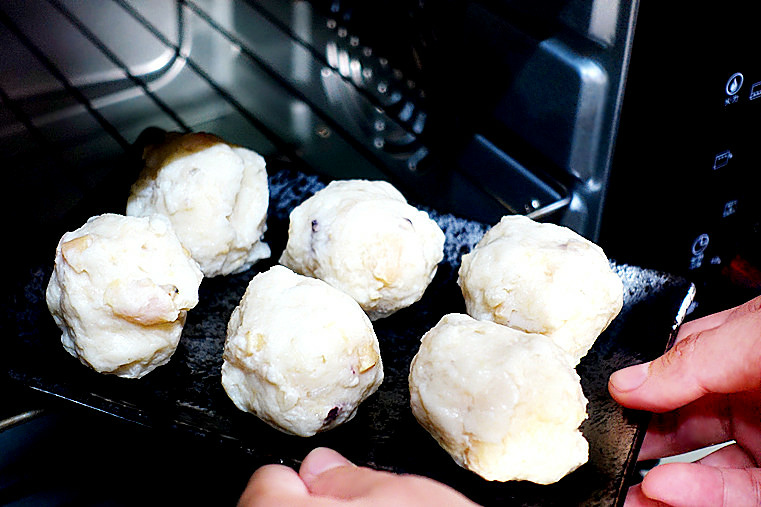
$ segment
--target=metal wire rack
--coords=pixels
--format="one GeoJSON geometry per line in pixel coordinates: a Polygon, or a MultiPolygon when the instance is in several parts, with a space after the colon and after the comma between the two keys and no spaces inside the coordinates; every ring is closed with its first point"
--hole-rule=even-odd
{"type": "Polygon", "coordinates": [[[534,192],[518,196],[474,183],[459,171],[438,171],[436,151],[425,139],[428,119],[424,89],[343,26],[337,13],[323,12],[309,2],[204,0],[107,0],[103,1],[31,0],[0,2],[0,22],[4,27],[0,49],[0,95],[4,113],[0,117],[0,154],[13,169],[14,188],[28,197],[25,211],[44,222],[64,212],[113,174],[114,168],[147,127],[178,131],[209,131],[272,158],[285,158],[335,178],[354,177],[392,180],[414,196],[422,190],[431,206],[444,201],[457,203],[454,212],[486,208],[495,215],[519,212],[541,217],[567,205],[570,199],[558,184],[545,182],[526,171],[518,171],[516,188],[531,188],[534,192]]]}

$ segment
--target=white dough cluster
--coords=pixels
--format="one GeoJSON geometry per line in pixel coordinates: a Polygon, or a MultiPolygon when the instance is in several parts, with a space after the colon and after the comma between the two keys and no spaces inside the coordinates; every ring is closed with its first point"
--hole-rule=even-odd
{"type": "Polygon", "coordinates": [[[56,249],[55,266],[46,291],[47,305],[62,334],[61,340],[65,350],[96,371],[128,378],[139,378],[168,361],[176,350],[188,311],[198,303],[198,288],[204,275],[179,242],[168,220],[160,216],[141,218],[110,214],[103,214],[92,218],[77,230],[63,234],[56,249]]]}
{"type": "Polygon", "coordinates": [[[236,273],[246,270],[259,260],[271,256],[270,247],[261,239],[265,231],[269,197],[268,181],[263,157],[248,149],[228,144],[216,136],[204,133],[177,134],[169,132],[164,143],[146,148],[144,155],[144,169],[132,188],[127,204],[127,214],[137,216],[160,214],[169,218],[181,242],[191,253],[207,277],[236,273]]]}
{"type": "Polygon", "coordinates": [[[351,297],[320,280],[297,274],[282,266],[275,266],[252,279],[238,307],[233,311],[228,326],[222,370],[222,384],[227,394],[239,409],[252,413],[272,426],[284,432],[305,437],[330,429],[353,418],[361,402],[377,390],[384,377],[378,341],[368,317],[351,297]]]}
{"type": "Polygon", "coordinates": [[[575,365],[586,354],[600,335],[621,310],[623,302],[623,284],[600,247],[569,229],[553,224],[536,222],[525,216],[504,216],[499,223],[489,230],[471,252],[463,256],[458,279],[465,301],[467,313],[476,319],[493,321],[526,332],[543,334],[551,338],[572,357],[575,365]]]}
{"type": "Polygon", "coordinates": [[[502,481],[523,480],[544,484],[555,482],[588,461],[588,444],[578,427],[586,418],[586,401],[577,374],[567,355],[545,336],[528,334],[488,321],[478,321],[465,314],[447,314],[422,338],[420,348],[412,362],[409,378],[412,412],[419,422],[459,464],[488,480],[502,481]]]}
{"type": "Polygon", "coordinates": [[[352,296],[368,314],[371,320],[383,318],[418,301],[434,277],[439,263],[443,258],[444,234],[438,225],[424,212],[408,204],[402,194],[387,181],[340,180],[332,182],[291,211],[287,245],[279,262],[299,273],[321,279],[352,296]]]}

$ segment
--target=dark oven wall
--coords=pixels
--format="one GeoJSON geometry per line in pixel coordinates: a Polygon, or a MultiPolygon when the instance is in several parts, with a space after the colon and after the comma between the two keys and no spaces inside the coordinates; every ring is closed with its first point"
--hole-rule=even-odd
{"type": "Polygon", "coordinates": [[[526,214],[564,224],[595,240],[598,236],[601,212],[636,11],[638,2],[624,1],[555,0],[539,3],[522,0],[469,0],[372,2],[316,0],[313,4],[347,29],[348,36],[356,35],[389,64],[400,100],[386,110],[393,115],[422,111],[428,122],[417,138],[429,150],[429,156],[420,167],[445,181],[449,174],[462,175],[503,205],[503,209],[482,210],[470,203],[465,212],[491,223],[505,212],[526,214]]]}

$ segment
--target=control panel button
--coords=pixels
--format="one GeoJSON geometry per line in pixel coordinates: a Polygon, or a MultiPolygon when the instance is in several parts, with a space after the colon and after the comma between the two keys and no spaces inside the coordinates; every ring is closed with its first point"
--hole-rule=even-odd
{"type": "Polygon", "coordinates": [[[734,156],[730,150],[724,150],[716,155],[714,159],[713,169],[716,170],[720,169],[726,166],[734,156]]]}
{"type": "Polygon", "coordinates": [[[732,75],[727,82],[725,88],[726,94],[729,96],[733,96],[737,94],[740,90],[743,84],[744,78],[743,74],[738,72],[732,75]]]}
{"type": "Polygon", "coordinates": [[[749,100],[757,100],[755,99],[761,98],[761,81],[751,84],[749,96],[749,100]]]}
{"type": "Polygon", "coordinates": [[[691,246],[691,251],[692,255],[690,259],[690,269],[693,270],[702,266],[705,256],[705,252],[710,242],[710,238],[708,234],[704,233],[696,237],[691,246]]]}
{"type": "Polygon", "coordinates": [[[727,81],[724,88],[725,94],[724,105],[727,106],[738,103],[740,99],[739,93],[742,88],[744,80],[743,74],[739,72],[732,74],[727,81]]]}
{"type": "Polygon", "coordinates": [[[733,199],[725,202],[722,211],[722,218],[726,218],[736,214],[738,207],[738,199],[733,199]]]}

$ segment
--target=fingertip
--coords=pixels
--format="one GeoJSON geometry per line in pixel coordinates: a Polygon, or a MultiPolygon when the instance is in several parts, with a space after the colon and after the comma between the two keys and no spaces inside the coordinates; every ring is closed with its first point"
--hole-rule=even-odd
{"type": "Polygon", "coordinates": [[[354,467],[355,465],[339,453],[329,448],[319,447],[312,450],[305,458],[299,470],[299,475],[304,484],[309,487],[319,475],[329,470],[339,467],[346,466],[350,466],[354,467]]]}
{"type": "Polygon", "coordinates": [[[643,492],[649,497],[676,507],[685,506],[694,507],[756,505],[761,505],[761,470],[757,468],[721,468],[694,463],[671,463],[656,467],[647,474],[642,483],[643,492]]]}
{"type": "Polygon", "coordinates": [[[644,495],[640,484],[630,487],[625,500],[624,507],[660,507],[663,505],[659,502],[651,499],[644,495]]]}
{"type": "Polygon", "coordinates": [[[609,379],[609,389],[612,395],[620,397],[641,387],[648,377],[649,363],[642,363],[636,365],[630,366],[617,371],[612,374],[609,379]]]}
{"type": "Polygon", "coordinates": [[[698,346],[698,335],[690,335],[653,361],[628,367],[613,373],[609,379],[609,392],[616,401],[629,408],[659,413],[673,410],[697,399],[707,393],[703,381],[706,374],[706,357],[710,357],[710,348],[698,346]]]}
{"type": "Polygon", "coordinates": [[[670,463],[657,466],[648,472],[641,484],[642,492],[647,498],[673,506],[688,506],[693,507],[721,505],[724,489],[724,485],[720,470],[715,468],[691,463],[670,463]]]}
{"type": "Polygon", "coordinates": [[[263,502],[268,498],[302,498],[309,495],[308,490],[297,473],[285,465],[263,465],[253,473],[239,501],[238,506],[246,506],[255,505],[259,502],[263,502]]]}

